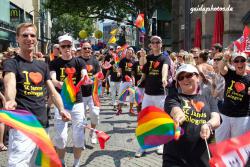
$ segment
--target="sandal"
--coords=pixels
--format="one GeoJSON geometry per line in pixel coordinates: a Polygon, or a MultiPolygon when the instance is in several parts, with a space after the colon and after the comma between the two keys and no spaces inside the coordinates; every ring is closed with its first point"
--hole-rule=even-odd
{"type": "Polygon", "coordinates": [[[7,151],[8,149],[5,145],[1,145],[0,147],[0,151],[7,151]]]}

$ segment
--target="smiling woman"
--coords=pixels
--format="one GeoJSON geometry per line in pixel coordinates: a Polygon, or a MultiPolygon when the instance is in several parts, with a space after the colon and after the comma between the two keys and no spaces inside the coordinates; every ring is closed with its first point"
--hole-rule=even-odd
{"type": "Polygon", "coordinates": [[[174,166],[181,166],[204,167],[209,166],[208,161],[209,161],[207,152],[206,147],[205,141],[211,142],[213,138],[213,130],[220,125],[220,117],[218,113],[218,109],[216,104],[216,100],[209,94],[204,94],[199,90],[200,84],[199,77],[199,73],[196,67],[190,64],[185,64],[180,66],[176,72],[176,76],[177,86],[180,93],[168,95],[165,101],[165,110],[184,131],[184,135],[182,135],[178,141],[174,140],[164,145],[163,162],[163,167],[174,166]]]}

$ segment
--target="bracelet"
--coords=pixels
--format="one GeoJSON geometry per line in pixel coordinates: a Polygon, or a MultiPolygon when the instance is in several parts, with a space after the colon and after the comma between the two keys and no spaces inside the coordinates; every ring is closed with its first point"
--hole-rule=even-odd
{"type": "Polygon", "coordinates": [[[207,122],[202,125],[206,124],[208,126],[211,133],[213,136],[213,131],[212,124],[209,122],[207,122]]]}

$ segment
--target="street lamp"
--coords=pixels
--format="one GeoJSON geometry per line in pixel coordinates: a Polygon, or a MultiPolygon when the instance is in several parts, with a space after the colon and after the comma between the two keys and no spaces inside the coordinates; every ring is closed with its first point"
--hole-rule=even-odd
{"type": "MultiPolygon", "coordinates": [[[[44,24],[45,16],[43,11],[42,10],[41,8],[40,11],[41,12],[35,11],[37,10],[33,10],[27,13],[29,13],[29,14],[33,12],[34,12],[38,13],[39,17],[38,16],[39,20],[40,34],[41,47],[41,51],[44,55],[44,46],[45,48],[44,39],[44,32],[45,34],[44,29],[44,24]]],[[[33,18],[33,25],[34,23],[34,16],[33,18]]]]}

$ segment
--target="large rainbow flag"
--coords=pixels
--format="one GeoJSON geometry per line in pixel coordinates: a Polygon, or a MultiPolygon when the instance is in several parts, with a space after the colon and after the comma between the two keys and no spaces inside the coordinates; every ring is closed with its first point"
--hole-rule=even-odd
{"type": "Polygon", "coordinates": [[[149,106],[145,108],[138,114],[138,125],[136,129],[136,135],[139,145],[144,149],[155,147],[160,145],[165,144],[173,139],[178,139],[179,137],[180,136],[176,136],[176,133],[180,135],[179,131],[177,131],[177,129],[173,120],[168,114],[161,109],[154,106],[149,106]]]}
{"type": "Polygon", "coordinates": [[[40,123],[33,114],[27,111],[23,110],[10,110],[12,111],[4,110],[0,110],[0,122],[4,123],[5,124],[22,132],[36,143],[39,148],[42,152],[45,157],[43,157],[41,163],[40,163],[42,167],[60,167],[62,166],[52,143],[49,137],[44,129],[41,125],[40,123]]]}

